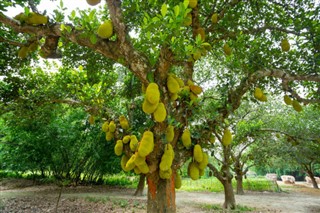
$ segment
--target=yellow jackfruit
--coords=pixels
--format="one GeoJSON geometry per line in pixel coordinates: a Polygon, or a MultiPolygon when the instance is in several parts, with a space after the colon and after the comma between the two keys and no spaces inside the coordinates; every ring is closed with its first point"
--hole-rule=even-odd
{"type": "Polygon", "coordinates": [[[168,125],[166,129],[166,141],[169,143],[173,141],[174,137],[174,126],[170,125],[168,125]]]}
{"type": "Polygon", "coordinates": [[[177,100],[179,96],[178,97],[178,93],[171,93],[170,96],[170,100],[173,101],[177,100]]]}
{"type": "Polygon", "coordinates": [[[102,131],[104,132],[108,132],[109,130],[109,122],[107,121],[105,121],[102,126],[102,131]]]}
{"type": "Polygon", "coordinates": [[[183,23],[185,27],[186,25],[186,27],[191,25],[192,23],[192,17],[191,13],[188,13],[186,17],[185,18],[184,22],[183,23]]]}
{"type": "Polygon", "coordinates": [[[144,162],[144,163],[138,166],[138,167],[141,172],[141,173],[145,174],[149,173],[150,170],[149,167],[145,161],[144,162]]]}
{"type": "Polygon", "coordinates": [[[187,128],[186,128],[183,133],[181,137],[182,142],[184,146],[184,147],[189,148],[191,145],[191,137],[190,130],[187,128]]]}
{"type": "Polygon", "coordinates": [[[191,179],[194,180],[198,180],[200,176],[200,172],[198,167],[196,163],[194,162],[190,162],[189,166],[188,167],[188,173],[191,179]]]}
{"type": "Polygon", "coordinates": [[[129,147],[130,145],[130,150],[134,152],[137,150],[138,144],[138,140],[135,135],[132,135],[130,138],[130,143],[129,147]]]}
{"type": "Polygon", "coordinates": [[[118,140],[116,143],[115,148],[114,146],[114,151],[117,156],[120,156],[122,154],[123,148],[123,144],[122,140],[118,140]]]}
{"type": "Polygon", "coordinates": [[[201,27],[197,29],[196,32],[196,36],[200,35],[202,41],[204,41],[206,36],[205,33],[205,32],[204,28],[201,28],[201,27]]]}
{"type": "Polygon", "coordinates": [[[165,106],[162,102],[158,104],[158,106],[153,115],[155,120],[158,122],[163,122],[166,118],[167,114],[165,106]]]}
{"type": "Polygon", "coordinates": [[[160,94],[158,86],[156,83],[150,83],[147,88],[146,91],[146,98],[149,103],[153,105],[158,104],[160,99],[160,94]]]}
{"type": "Polygon", "coordinates": [[[138,153],[141,157],[145,157],[151,153],[153,151],[154,147],[154,142],[153,133],[150,131],[145,131],[141,140],[140,144],[138,148],[138,153]]]}
{"type": "Polygon", "coordinates": [[[143,111],[147,114],[151,114],[157,109],[158,105],[158,103],[154,104],[150,104],[149,101],[145,100],[144,101],[142,107],[143,111]]]}
{"type": "Polygon", "coordinates": [[[164,170],[166,171],[160,170],[159,171],[159,175],[161,179],[170,179],[172,175],[172,169],[171,168],[168,170],[164,170]]]}
{"type": "Polygon", "coordinates": [[[159,168],[164,171],[169,170],[171,167],[174,155],[172,152],[173,152],[173,148],[172,148],[171,144],[167,144],[165,148],[164,153],[162,156],[159,168]]]}
{"type": "Polygon", "coordinates": [[[139,155],[137,154],[139,153],[135,153],[136,157],[135,158],[135,165],[138,166],[139,166],[145,163],[146,157],[142,157],[139,155]]]}
{"type": "Polygon", "coordinates": [[[139,168],[140,167],[135,166],[134,169],[135,174],[139,175],[140,173],[141,175],[141,172],[139,168]]]}
{"type": "Polygon", "coordinates": [[[222,137],[222,142],[224,146],[227,146],[231,144],[232,140],[232,135],[229,129],[227,127],[224,131],[224,133],[222,137]]]}
{"type": "Polygon", "coordinates": [[[194,156],[195,161],[200,162],[203,160],[203,154],[201,146],[198,144],[197,143],[194,147],[193,154],[193,158],[194,156]]]}
{"type": "Polygon", "coordinates": [[[168,75],[167,82],[167,86],[170,93],[177,93],[179,92],[180,86],[178,82],[172,75],[168,75]]]}
{"type": "Polygon", "coordinates": [[[131,136],[129,135],[127,135],[123,137],[123,143],[126,144],[130,141],[131,136]]]}
{"type": "Polygon", "coordinates": [[[182,182],[180,174],[177,172],[176,171],[175,180],[175,187],[176,189],[180,189],[182,184],[182,182]]]}
{"type": "Polygon", "coordinates": [[[89,122],[92,126],[94,124],[95,120],[95,119],[93,115],[90,115],[89,120],[89,122]]]}
{"type": "Polygon", "coordinates": [[[126,172],[130,170],[127,170],[126,165],[129,159],[126,155],[123,155],[121,158],[121,168],[126,172]]]}
{"type": "Polygon", "coordinates": [[[214,13],[211,18],[212,23],[215,24],[218,22],[218,14],[216,13],[214,13]]]}
{"type": "Polygon", "coordinates": [[[284,99],[285,104],[290,105],[292,105],[292,101],[290,97],[287,95],[286,96],[285,94],[284,99]]]}
{"type": "Polygon", "coordinates": [[[283,39],[281,42],[281,48],[283,52],[286,52],[290,50],[290,44],[287,39],[283,39]]]}
{"type": "Polygon", "coordinates": [[[225,45],[224,43],[223,49],[225,54],[229,56],[230,55],[232,54],[232,50],[227,43],[225,45]]]}
{"type": "Polygon", "coordinates": [[[107,141],[111,141],[114,137],[114,133],[109,131],[107,132],[106,133],[106,139],[107,141]]]}
{"type": "Polygon", "coordinates": [[[200,162],[198,164],[199,169],[200,169],[204,170],[207,166],[209,161],[208,162],[209,158],[207,153],[203,153],[203,160],[200,162]]]}
{"type": "Polygon", "coordinates": [[[116,127],[116,126],[114,122],[115,121],[110,121],[109,126],[109,131],[113,133],[114,131],[115,133],[116,127]]]}
{"type": "Polygon", "coordinates": [[[25,20],[26,23],[29,24],[36,25],[47,24],[48,22],[48,17],[45,16],[37,13],[31,12],[30,12],[25,20]]]}
{"type": "Polygon", "coordinates": [[[199,86],[195,85],[191,85],[189,86],[191,91],[195,94],[198,95],[202,93],[202,88],[199,86]]]}
{"type": "Polygon", "coordinates": [[[100,3],[102,1],[100,0],[87,0],[87,3],[92,6],[94,6],[100,3]]]}
{"type": "Polygon", "coordinates": [[[111,20],[108,20],[106,21],[100,25],[97,32],[98,36],[104,39],[110,38],[113,34],[113,24],[111,20]]]}
{"type": "Polygon", "coordinates": [[[198,0],[189,0],[189,7],[191,8],[195,8],[197,6],[198,0]]]}
{"type": "Polygon", "coordinates": [[[257,87],[256,89],[255,87],[254,93],[254,97],[259,100],[262,98],[263,94],[262,90],[261,89],[257,87]]]}
{"type": "Polygon", "coordinates": [[[24,46],[23,46],[19,49],[18,53],[18,57],[22,58],[23,59],[27,57],[28,53],[28,47],[24,46]]]}
{"type": "Polygon", "coordinates": [[[129,128],[129,124],[128,121],[125,116],[121,115],[119,118],[120,125],[122,129],[126,129],[125,130],[129,128]]]}
{"type": "Polygon", "coordinates": [[[135,162],[135,159],[136,155],[132,155],[128,161],[127,160],[126,166],[127,167],[125,167],[127,171],[129,171],[133,169],[134,169],[135,165],[136,166],[134,162],[135,162]]]}
{"type": "Polygon", "coordinates": [[[302,107],[298,101],[297,100],[293,100],[292,103],[292,105],[295,111],[300,112],[302,111],[302,107]]]}

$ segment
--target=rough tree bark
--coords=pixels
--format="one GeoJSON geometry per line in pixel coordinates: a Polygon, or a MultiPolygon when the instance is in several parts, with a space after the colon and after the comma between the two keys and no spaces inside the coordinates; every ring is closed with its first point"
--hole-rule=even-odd
{"type": "Polygon", "coordinates": [[[315,177],[311,169],[308,168],[308,166],[305,166],[306,171],[310,178],[312,182],[313,188],[318,189],[319,189],[318,185],[315,179],[315,177]]]}
{"type": "Polygon", "coordinates": [[[143,195],[143,191],[144,189],[146,176],[145,174],[141,174],[139,178],[139,184],[138,182],[137,188],[134,194],[134,196],[141,196],[143,195]]]}
{"type": "Polygon", "coordinates": [[[225,200],[223,206],[223,208],[228,209],[235,209],[236,205],[236,203],[233,189],[232,184],[232,178],[226,178],[226,180],[222,182],[224,188],[225,200]]]}
{"type": "Polygon", "coordinates": [[[235,178],[237,182],[236,194],[240,195],[244,195],[243,184],[243,175],[241,174],[237,174],[235,178]]]}

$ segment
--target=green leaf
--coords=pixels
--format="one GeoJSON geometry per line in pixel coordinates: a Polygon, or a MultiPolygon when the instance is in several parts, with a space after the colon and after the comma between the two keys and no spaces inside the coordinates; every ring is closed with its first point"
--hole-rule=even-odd
{"type": "Polygon", "coordinates": [[[95,34],[91,34],[90,37],[90,41],[92,44],[96,44],[97,42],[97,38],[95,34]]]}
{"type": "Polygon", "coordinates": [[[154,82],[154,73],[151,71],[147,73],[147,80],[150,82],[154,82]]]}
{"type": "Polygon", "coordinates": [[[24,12],[27,16],[30,12],[30,9],[27,7],[24,8],[24,12]]]}
{"type": "Polygon", "coordinates": [[[180,14],[180,8],[177,4],[174,8],[174,12],[176,17],[180,14]]]}
{"type": "Polygon", "coordinates": [[[164,17],[167,13],[167,4],[164,3],[161,8],[161,15],[164,17]]]}
{"type": "Polygon", "coordinates": [[[183,3],[185,8],[188,8],[189,2],[189,0],[184,0],[184,2],[183,3]]]}

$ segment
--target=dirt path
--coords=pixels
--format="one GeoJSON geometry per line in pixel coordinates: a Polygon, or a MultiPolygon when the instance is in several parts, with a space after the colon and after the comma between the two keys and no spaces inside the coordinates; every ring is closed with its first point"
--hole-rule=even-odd
{"type": "MultiPolygon", "coordinates": [[[[57,212],[93,212],[97,213],[102,212],[133,212],[138,213],[146,212],[146,196],[138,197],[133,197],[134,189],[130,189],[102,186],[81,186],[77,187],[69,187],[63,189],[57,212]]],[[[320,190],[313,189],[304,185],[295,185],[294,187],[288,188],[288,192],[279,193],[263,192],[248,192],[244,195],[236,197],[237,204],[254,208],[256,209],[250,212],[265,212],[312,213],[316,213],[320,212],[320,190]]],[[[6,213],[21,212],[55,212],[57,199],[59,194],[60,188],[55,186],[49,185],[34,186],[30,183],[23,183],[17,188],[2,183],[0,190],[0,212],[6,213]]],[[[223,204],[224,197],[223,193],[199,192],[193,192],[177,191],[176,197],[177,211],[178,213],[210,212],[214,211],[200,207],[208,206],[214,204],[219,205],[223,204]]]]}

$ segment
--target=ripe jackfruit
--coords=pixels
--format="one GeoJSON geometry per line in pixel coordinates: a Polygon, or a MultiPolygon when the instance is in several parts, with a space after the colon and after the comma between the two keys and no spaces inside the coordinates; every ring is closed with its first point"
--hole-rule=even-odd
{"type": "Polygon", "coordinates": [[[194,147],[193,154],[193,158],[194,156],[195,161],[200,162],[203,160],[203,154],[201,146],[198,144],[197,143],[194,147]]]}
{"type": "Polygon", "coordinates": [[[87,0],[87,3],[92,6],[94,6],[100,3],[102,1],[100,0],[87,0]]]}
{"type": "Polygon", "coordinates": [[[154,104],[150,104],[149,101],[148,101],[145,99],[142,106],[143,111],[147,114],[151,114],[157,109],[158,105],[158,103],[154,104]]]}
{"type": "Polygon", "coordinates": [[[281,47],[282,51],[286,52],[290,50],[290,44],[287,39],[283,39],[281,42],[281,47]]]}
{"type": "Polygon", "coordinates": [[[120,125],[122,129],[126,129],[125,130],[129,128],[128,120],[124,117],[126,116],[121,115],[119,118],[120,125]]]}
{"type": "Polygon", "coordinates": [[[122,140],[118,140],[116,143],[115,148],[114,146],[114,151],[117,156],[120,156],[122,153],[123,148],[123,144],[122,140]]]}
{"type": "Polygon", "coordinates": [[[173,141],[174,137],[174,127],[172,125],[168,125],[166,129],[166,141],[169,143],[173,141]]]}
{"type": "Polygon", "coordinates": [[[26,57],[28,54],[28,47],[24,46],[23,46],[19,49],[18,53],[18,57],[22,58],[22,59],[26,58],[26,57]]]}
{"type": "Polygon", "coordinates": [[[150,170],[149,167],[145,161],[144,160],[143,164],[139,165],[138,167],[141,172],[141,173],[145,174],[149,173],[150,170]]]}
{"type": "Polygon", "coordinates": [[[198,95],[202,93],[202,88],[199,86],[195,85],[191,85],[189,86],[191,90],[194,94],[198,95]]]}
{"type": "Polygon", "coordinates": [[[153,105],[156,104],[158,104],[160,99],[160,94],[158,86],[156,83],[150,83],[147,88],[146,91],[146,98],[149,103],[153,105]]]}
{"type": "Polygon", "coordinates": [[[131,136],[129,135],[127,135],[123,137],[123,143],[126,144],[130,141],[131,136]]]}
{"type": "Polygon", "coordinates": [[[254,93],[254,97],[259,100],[262,98],[263,94],[262,90],[261,89],[257,87],[256,89],[255,87],[254,93]]]}
{"type": "Polygon", "coordinates": [[[172,169],[171,168],[168,170],[164,170],[166,171],[160,170],[159,169],[159,174],[161,179],[170,179],[172,175],[172,169]]]}
{"type": "Polygon", "coordinates": [[[115,121],[111,121],[109,124],[109,131],[113,133],[114,131],[115,133],[116,127],[116,126],[114,122],[115,121]]]}
{"type": "Polygon", "coordinates": [[[223,49],[225,54],[229,56],[230,55],[232,54],[232,50],[227,43],[225,45],[224,43],[223,49]]]}
{"type": "Polygon", "coordinates": [[[102,126],[102,131],[104,132],[108,132],[109,130],[109,122],[107,121],[105,121],[102,126]]]}
{"type": "Polygon", "coordinates": [[[204,41],[206,36],[205,34],[205,30],[204,29],[200,27],[200,29],[199,27],[196,31],[196,36],[200,35],[202,41],[204,41]]]}
{"type": "Polygon", "coordinates": [[[186,128],[183,133],[181,139],[184,146],[184,147],[189,148],[191,145],[191,136],[190,132],[188,128],[186,128]]]}
{"type": "Polygon", "coordinates": [[[200,162],[198,164],[199,169],[200,169],[204,170],[207,166],[209,161],[208,162],[209,158],[207,153],[203,153],[203,160],[200,162]]]}
{"type": "Polygon", "coordinates": [[[218,22],[218,14],[216,13],[214,13],[211,18],[212,23],[215,24],[218,22]]]}
{"type": "Polygon", "coordinates": [[[232,140],[232,135],[229,129],[227,127],[224,131],[224,133],[222,137],[222,142],[224,146],[227,146],[231,144],[232,140]]]}
{"type": "Polygon", "coordinates": [[[184,22],[183,23],[185,27],[186,25],[186,27],[191,25],[192,23],[192,17],[191,13],[188,13],[186,17],[185,18],[184,22]]]}
{"type": "Polygon", "coordinates": [[[189,0],[189,7],[191,8],[195,8],[197,6],[198,0],[189,0]]]}
{"type": "Polygon", "coordinates": [[[154,147],[154,142],[153,133],[150,131],[145,131],[142,138],[138,149],[138,153],[141,157],[145,157],[151,153],[153,151],[154,147]]]}
{"type": "Polygon", "coordinates": [[[198,167],[196,163],[194,162],[190,162],[189,166],[188,167],[188,173],[191,179],[194,180],[198,180],[200,175],[200,172],[198,167]]]}
{"type": "Polygon", "coordinates": [[[163,122],[166,118],[167,113],[166,110],[165,106],[162,102],[158,104],[158,106],[153,115],[154,115],[154,119],[158,122],[163,122]]]}
{"type": "Polygon", "coordinates": [[[29,24],[36,25],[47,24],[48,22],[48,17],[45,16],[37,13],[31,12],[30,12],[25,20],[26,23],[29,24]]]}
{"type": "Polygon", "coordinates": [[[121,168],[126,172],[130,170],[127,170],[126,165],[129,159],[126,155],[123,155],[121,158],[121,168]]]}
{"type": "Polygon", "coordinates": [[[298,101],[297,100],[293,100],[292,103],[292,105],[295,111],[300,112],[302,111],[302,107],[298,101]]]}
{"type": "Polygon", "coordinates": [[[167,79],[167,86],[170,93],[178,93],[180,88],[180,86],[177,80],[171,75],[169,75],[167,79]]]}
{"type": "Polygon", "coordinates": [[[130,150],[134,152],[137,150],[138,144],[138,140],[135,135],[132,135],[130,138],[130,143],[129,147],[130,145],[130,150]]]}
{"type": "Polygon", "coordinates": [[[171,145],[172,144],[167,144],[165,147],[164,154],[162,156],[159,168],[164,171],[169,170],[171,167],[174,155],[173,153],[173,149],[171,145]]]}
{"type": "Polygon", "coordinates": [[[127,160],[126,166],[127,167],[125,167],[127,171],[129,171],[133,169],[134,169],[135,165],[136,166],[134,162],[135,162],[135,159],[136,155],[132,155],[128,161],[127,160]]]}
{"type": "Polygon", "coordinates": [[[93,115],[90,115],[89,120],[89,122],[92,126],[94,124],[95,120],[93,115]]]}
{"type": "Polygon", "coordinates": [[[109,131],[107,132],[106,133],[106,139],[107,141],[111,141],[114,137],[114,133],[109,131]]]}
{"type": "Polygon", "coordinates": [[[100,25],[97,32],[98,36],[104,39],[110,38],[113,34],[113,22],[112,24],[111,20],[108,20],[106,21],[100,25]]]}
{"type": "Polygon", "coordinates": [[[286,96],[285,94],[284,99],[285,104],[290,105],[292,105],[292,101],[290,97],[287,95],[286,96]]]}
{"type": "Polygon", "coordinates": [[[177,172],[176,171],[175,180],[175,188],[177,189],[181,188],[182,182],[180,174],[177,172]]]}

